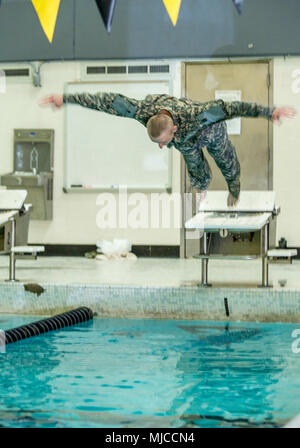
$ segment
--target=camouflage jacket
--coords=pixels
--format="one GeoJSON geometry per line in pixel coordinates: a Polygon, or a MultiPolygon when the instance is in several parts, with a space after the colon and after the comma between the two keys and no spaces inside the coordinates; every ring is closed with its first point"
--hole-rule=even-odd
{"type": "Polygon", "coordinates": [[[179,99],[165,94],[148,95],[144,100],[138,100],[127,97],[121,94],[99,92],[96,94],[85,93],[67,94],[63,95],[63,99],[64,103],[78,104],[82,106],[118,116],[131,118],[135,119],[146,127],[149,118],[162,110],[166,110],[170,112],[173,118],[174,123],[178,128],[174,135],[173,140],[167,145],[169,147],[173,146],[183,153],[192,149],[196,145],[202,130],[206,128],[213,123],[237,117],[263,117],[271,119],[272,115],[274,109],[256,104],[236,101],[234,102],[225,102],[222,100],[216,100],[202,103],[184,98],[179,99]]]}

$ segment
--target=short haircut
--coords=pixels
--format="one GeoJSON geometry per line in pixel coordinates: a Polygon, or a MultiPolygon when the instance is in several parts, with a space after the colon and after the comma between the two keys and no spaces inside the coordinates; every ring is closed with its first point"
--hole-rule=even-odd
{"type": "Polygon", "coordinates": [[[172,130],[173,122],[172,118],[165,114],[161,113],[153,116],[148,120],[147,124],[147,128],[148,134],[151,139],[155,139],[159,138],[161,134],[165,131],[169,130],[171,131],[172,130]]]}

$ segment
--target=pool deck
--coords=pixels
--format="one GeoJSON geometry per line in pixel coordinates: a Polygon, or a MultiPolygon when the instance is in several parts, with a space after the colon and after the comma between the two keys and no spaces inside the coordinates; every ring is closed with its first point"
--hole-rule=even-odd
{"type": "Polygon", "coordinates": [[[261,260],[238,261],[234,260],[227,261],[217,260],[209,261],[208,279],[213,287],[205,288],[199,286],[201,275],[201,261],[194,259],[140,257],[136,261],[127,259],[103,261],[81,257],[40,257],[36,260],[16,260],[16,278],[20,281],[15,283],[7,283],[9,261],[8,256],[2,255],[0,259],[0,313],[13,313],[49,315],[82,305],[89,306],[101,317],[190,319],[209,320],[232,320],[300,322],[300,260],[294,260],[292,264],[269,264],[269,288],[257,287],[261,282],[261,260]],[[45,291],[39,294],[25,290],[24,284],[32,283],[41,285],[45,291]],[[285,287],[279,285],[282,280],[286,281],[285,287]]]}

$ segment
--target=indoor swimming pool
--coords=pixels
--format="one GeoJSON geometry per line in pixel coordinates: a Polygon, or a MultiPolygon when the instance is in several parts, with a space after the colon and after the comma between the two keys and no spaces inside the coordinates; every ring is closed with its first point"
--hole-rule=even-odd
{"type": "MultiPolygon", "coordinates": [[[[104,319],[97,317],[92,321],[7,345],[6,352],[0,354],[1,371],[0,376],[0,427],[29,428],[73,427],[80,428],[145,428],[250,427],[280,427],[300,412],[298,394],[300,383],[300,355],[297,343],[300,336],[300,324],[240,322],[134,319],[104,319]],[[299,337],[296,331],[299,327],[299,337]]],[[[1,314],[0,319],[0,329],[5,330],[35,321],[42,317],[1,314]]]]}

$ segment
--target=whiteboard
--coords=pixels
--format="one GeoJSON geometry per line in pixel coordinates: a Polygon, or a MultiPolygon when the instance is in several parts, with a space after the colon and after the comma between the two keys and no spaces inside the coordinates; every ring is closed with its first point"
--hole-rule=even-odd
{"type": "MultiPolygon", "coordinates": [[[[86,108],[76,104],[67,104],[65,108],[66,149],[65,156],[65,188],[78,190],[78,186],[84,189],[103,189],[107,190],[116,189],[120,186],[125,186],[129,189],[154,191],[165,190],[169,191],[171,187],[172,155],[171,150],[165,147],[161,149],[149,139],[145,126],[133,119],[115,116],[107,113],[86,108]]],[[[154,80],[146,81],[118,81],[114,82],[110,81],[105,82],[67,83],[65,93],[69,94],[86,92],[90,93],[105,92],[119,93],[137,99],[143,99],[149,94],[170,94],[170,82],[166,80],[158,81],[154,80]]]]}

